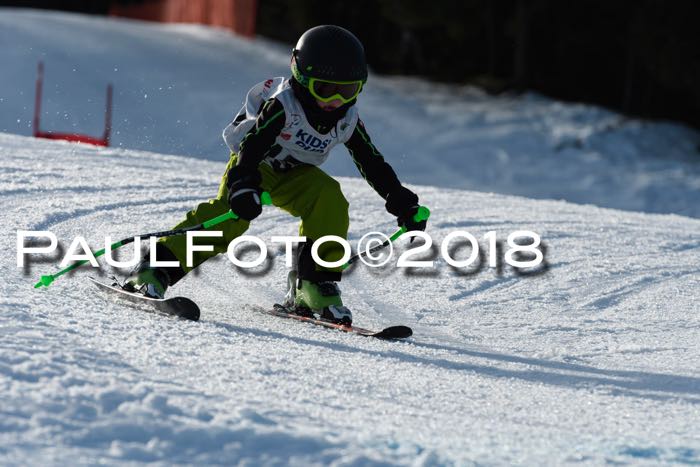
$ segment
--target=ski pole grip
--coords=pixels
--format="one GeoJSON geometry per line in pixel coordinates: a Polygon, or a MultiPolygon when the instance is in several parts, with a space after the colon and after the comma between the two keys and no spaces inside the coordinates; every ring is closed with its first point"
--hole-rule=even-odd
{"type": "MultiPolygon", "coordinates": [[[[217,225],[229,219],[236,220],[240,217],[232,211],[230,210],[227,212],[207,221],[203,222],[202,225],[205,229],[217,225]]],[[[271,197],[269,193],[265,191],[261,195],[261,205],[271,205],[272,203],[271,197]]]]}
{"type": "MultiPolygon", "coordinates": [[[[413,218],[414,222],[418,222],[427,221],[430,215],[430,210],[425,206],[419,206],[417,211],[413,218]]],[[[407,232],[407,228],[405,226],[401,226],[398,230],[391,235],[390,240],[392,243],[402,235],[407,232]]]]}
{"type": "Polygon", "coordinates": [[[426,221],[429,219],[430,215],[430,210],[425,206],[419,206],[417,213],[413,216],[413,221],[418,222],[426,221]]]}

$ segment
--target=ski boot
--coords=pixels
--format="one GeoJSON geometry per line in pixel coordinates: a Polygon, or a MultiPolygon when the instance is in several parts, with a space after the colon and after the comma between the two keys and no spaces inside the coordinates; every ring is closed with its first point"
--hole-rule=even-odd
{"type": "Polygon", "coordinates": [[[343,306],[340,296],[341,293],[336,282],[329,281],[319,282],[314,282],[302,279],[297,281],[297,271],[290,271],[288,278],[288,291],[284,303],[285,307],[292,310],[297,314],[304,316],[317,317],[321,319],[340,324],[350,325],[352,321],[352,313],[347,307],[343,306]]]}
{"type": "Polygon", "coordinates": [[[155,268],[150,268],[146,262],[142,262],[132,273],[132,274],[126,281],[123,286],[125,290],[138,293],[150,298],[163,299],[169,283],[169,279],[168,275],[165,271],[155,268]]]}

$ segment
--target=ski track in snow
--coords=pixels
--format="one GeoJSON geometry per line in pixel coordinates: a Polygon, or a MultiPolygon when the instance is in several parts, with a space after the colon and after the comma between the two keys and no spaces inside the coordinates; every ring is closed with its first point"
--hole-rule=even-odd
{"type": "MultiPolygon", "coordinates": [[[[117,305],[104,298],[83,278],[108,273],[84,269],[58,279],[48,290],[31,289],[39,275],[56,271],[58,259],[33,263],[25,275],[16,266],[16,230],[51,229],[65,246],[80,234],[97,250],[107,233],[116,238],[170,227],[197,201],[214,196],[224,164],[136,151],[106,149],[0,134],[0,172],[22,176],[0,179],[1,209],[3,265],[0,323],[0,463],[4,465],[184,464],[403,465],[670,463],[700,463],[700,398],[698,292],[700,288],[700,221],[679,216],[644,214],[501,195],[415,186],[432,215],[429,232],[438,245],[451,230],[464,229],[478,237],[493,229],[502,241],[510,231],[528,229],[540,233],[547,250],[548,271],[529,277],[517,276],[509,266],[463,274],[436,258],[437,272],[409,275],[394,268],[375,270],[359,266],[342,281],[345,300],[354,311],[357,325],[373,327],[404,323],[414,328],[414,337],[405,342],[382,342],[258,314],[250,305],[266,305],[282,299],[287,269],[277,249],[268,272],[259,276],[236,272],[226,258],[209,261],[170,292],[194,298],[203,310],[199,323],[183,322],[117,305]],[[157,166],[157,175],[143,168],[157,166]]],[[[360,179],[342,178],[341,183],[352,208],[351,237],[353,244],[368,230],[392,232],[395,226],[376,194],[360,179]]],[[[263,237],[295,234],[298,222],[275,208],[267,208],[248,233],[263,237]]],[[[394,260],[407,244],[399,242],[394,260]]]]}

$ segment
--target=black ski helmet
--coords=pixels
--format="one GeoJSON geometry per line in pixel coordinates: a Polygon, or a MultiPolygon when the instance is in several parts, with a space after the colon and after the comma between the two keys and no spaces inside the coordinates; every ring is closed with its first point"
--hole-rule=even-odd
{"type": "Polygon", "coordinates": [[[333,25],[320,25],[307,30],[299,39],[292,53],[293,59],[291,67],[293,76],[302,86],[307,86],[309,78],[314,78],[333,81],[359,81],[366,82],[368,74],[364,48],[359,39],[349,31],[341,27],[333,25]]]}

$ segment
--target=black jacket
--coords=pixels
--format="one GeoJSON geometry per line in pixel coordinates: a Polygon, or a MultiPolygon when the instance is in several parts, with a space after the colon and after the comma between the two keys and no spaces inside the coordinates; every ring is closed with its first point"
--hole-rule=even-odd
{"type": "MultiPolygon", "coordinates": [[[[267,157],[275,157],[282,149],[275,141],[285,125],[285,115],[283,106],[281,102],[274,98],[265,102],[257,118],[255,125],[250,129],[241,142],[238,157],[238,165],[231,170],[241,170],[249,173],[254,169],[267,157]]],[[[360,173],[368,183],[383,199],[387,200],[390,194],[405,191],[392,168],[385,160],[371,140],[362,121],[359,120],[350,138],[345,144],[352,158],[360,173]]]]}

